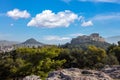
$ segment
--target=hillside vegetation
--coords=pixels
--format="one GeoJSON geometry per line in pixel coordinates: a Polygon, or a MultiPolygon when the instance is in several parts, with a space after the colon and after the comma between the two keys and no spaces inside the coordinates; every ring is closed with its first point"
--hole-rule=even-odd
{"type": "Polygon", "coordinates": [[[54,70],[58,70],[62,68],[80,68],[95,69],[99,69],[105,66],[106,65],[116,65],[120,64],[120,43],[119,41],[119,45],[113,45],[109,46],[106,50],[102,48],[96,47],[92,45],[87,47],[86,50],[75,48],[70,49],[68,48],[64,48],[56,46],[45,46],[37,48],[19,48],[15,50],[8,53],[1,53],[0,56],[0,80],[5,80],[22,78],[22,77],[33,74],[40,76],[43,80],[47,76],[49,72],[54,70]]]}

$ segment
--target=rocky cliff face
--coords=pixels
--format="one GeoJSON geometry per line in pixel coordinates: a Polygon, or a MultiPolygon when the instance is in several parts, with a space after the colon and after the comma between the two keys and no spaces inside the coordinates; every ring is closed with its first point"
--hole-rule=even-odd
{"type": "Polygon", "coordinates": [[[100,71],[88,70],[82,70],[75,68],[71,68],[69,69],[65,69],[56,71],[49,73],[48,78],[45,80],[113,80],[113,79],[109,77],[109,76],[104,73],[100,71]]]}
{"type": "MultiPolygon", "coordinates": [[[[116,65],[118,66],[107,66],[100,71],[90,70],[83,69],[82,71],[82,69],[74,68],[65,69],[54,71],[48,74],[48,78],[47,76],[46,80],[120,80],[120,65],[116,65]]],[[[21,80],[41,80],[39,76],[31,75],[32,76],[27,76],[21,80]]]]}
{"type": "Polygon", "coordinates": [[[104,44],[105,41],[103,37],[99,36],[99,34],[98,33],[94,33],[89,36],[85,35],[81,36],[76,37],[78,38],[73,38],[71,42],[71,44],[77,44],[80,43],[78,44],[82,43],[95,42],[93,41],[99,42],[103,42],[104,44]]]}
{"type": "Polygon", "coordinates": [[[114,66],[107,66],[101,70],[101,71],[105,73],[114,79],[120,80],[120,66],[118,65],[114,66]]]}
{"type": "Polygon", "coordinates": [[[31,76],[27,76],[22,79],[23,80],[41,80],[39,76],[33,75],[29,75],[31,76]]]}
{"type": "Polygon", "coordinates": [[[94,33],[88,36],[87,35],[79,36],[75,38],[72,39],[70,43],[67,43],[64,45],[61,46],[63,47],[72,49],[70,48],[80,48],[84,49],[88,48],[89,45],[94,45],[94,46],[102,48],[107,49],[111,44],[105,41],[103,37],[102,37],[98,35],[100,34],[94,33]]]}

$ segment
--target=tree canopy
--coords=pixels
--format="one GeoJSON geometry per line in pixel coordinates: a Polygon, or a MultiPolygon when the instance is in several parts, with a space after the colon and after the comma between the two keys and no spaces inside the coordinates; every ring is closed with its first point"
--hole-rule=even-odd
{"type": "Polygon", "coordinates": [[[47,77],[48,73],[51,71],[63,68],[83,68],[98,69],[103,67],[106,65],[116,65],[120,64],[120,45],[114,45],[114,44],[105,49],[91,45],[90,45],[85,49],[80,48],[76,47],[72,48],[72,47],[70,48],[58,46],[45,46],[37,48],[19,48],[13,51],[5,53],[1,53],[0,56],[0,80],[4,80],[15,79],[21,78],[28,75],[32,75],[32,74],[40,76],[43,80],[47,77]]]}

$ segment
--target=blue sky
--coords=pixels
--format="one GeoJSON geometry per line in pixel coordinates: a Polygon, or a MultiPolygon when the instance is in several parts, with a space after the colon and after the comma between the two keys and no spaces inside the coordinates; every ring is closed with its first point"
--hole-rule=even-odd
{"type": "Polygon", "coordinates": [[[62,44],[68,42],[73,38],[79,35],[84,35],[84,34],[88,35],[92,33],[99,33],[101,36],[106,37],[116,36],[120,35],[120,0],[0,0],[0,40],[21,41],[19,42],[25,41],[25,40],[30,38],[34,38],[41,42],[45,43],[54,44],[62,44]]]}

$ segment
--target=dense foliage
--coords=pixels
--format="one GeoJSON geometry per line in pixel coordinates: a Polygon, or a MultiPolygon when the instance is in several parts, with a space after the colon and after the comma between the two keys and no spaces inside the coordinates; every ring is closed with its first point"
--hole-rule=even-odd
{"type": "Polygon", "coordinates": [[[65,61],[66,60],[55,60],[54,57],[57,57],[60,53],[61,49],[56,47],[57,46],[46,46],[48,47],[36,48],[19,48],[14,51],[13,51],[9,53],[4,54],[1,56],[0,65],[0,77],[2,80],[5,79],[15,79],[23,77],[27,75],[29,75],[33,74],[41,76],[42,78],[46,77],[48,72],[56,69],[60,68],[65,61]]]}
{"type": "Polygon", "coordinates": [[[98,47],[92,46],[88,46],[85,50],[81,48],[76,47],[72,48],[63,47],[57,46],[47,46],[36,48],[19,48],[11,52],[7,53],[1,53],[0,56],[0,80],[16,80],[19,78],[21,78],[28,75],[34,74],[39,76],[43,79],[46,77],[49,72],[57,69],[74,67],[77,68],[85,68],[90,69],[88,68],[94,69],[98,69],[103,67],[106,65],[116,65],[120,64],[120,41],[118,45],[114,45],[114,44],[110,46],[106,49],[103,49],[98,47]]]}

